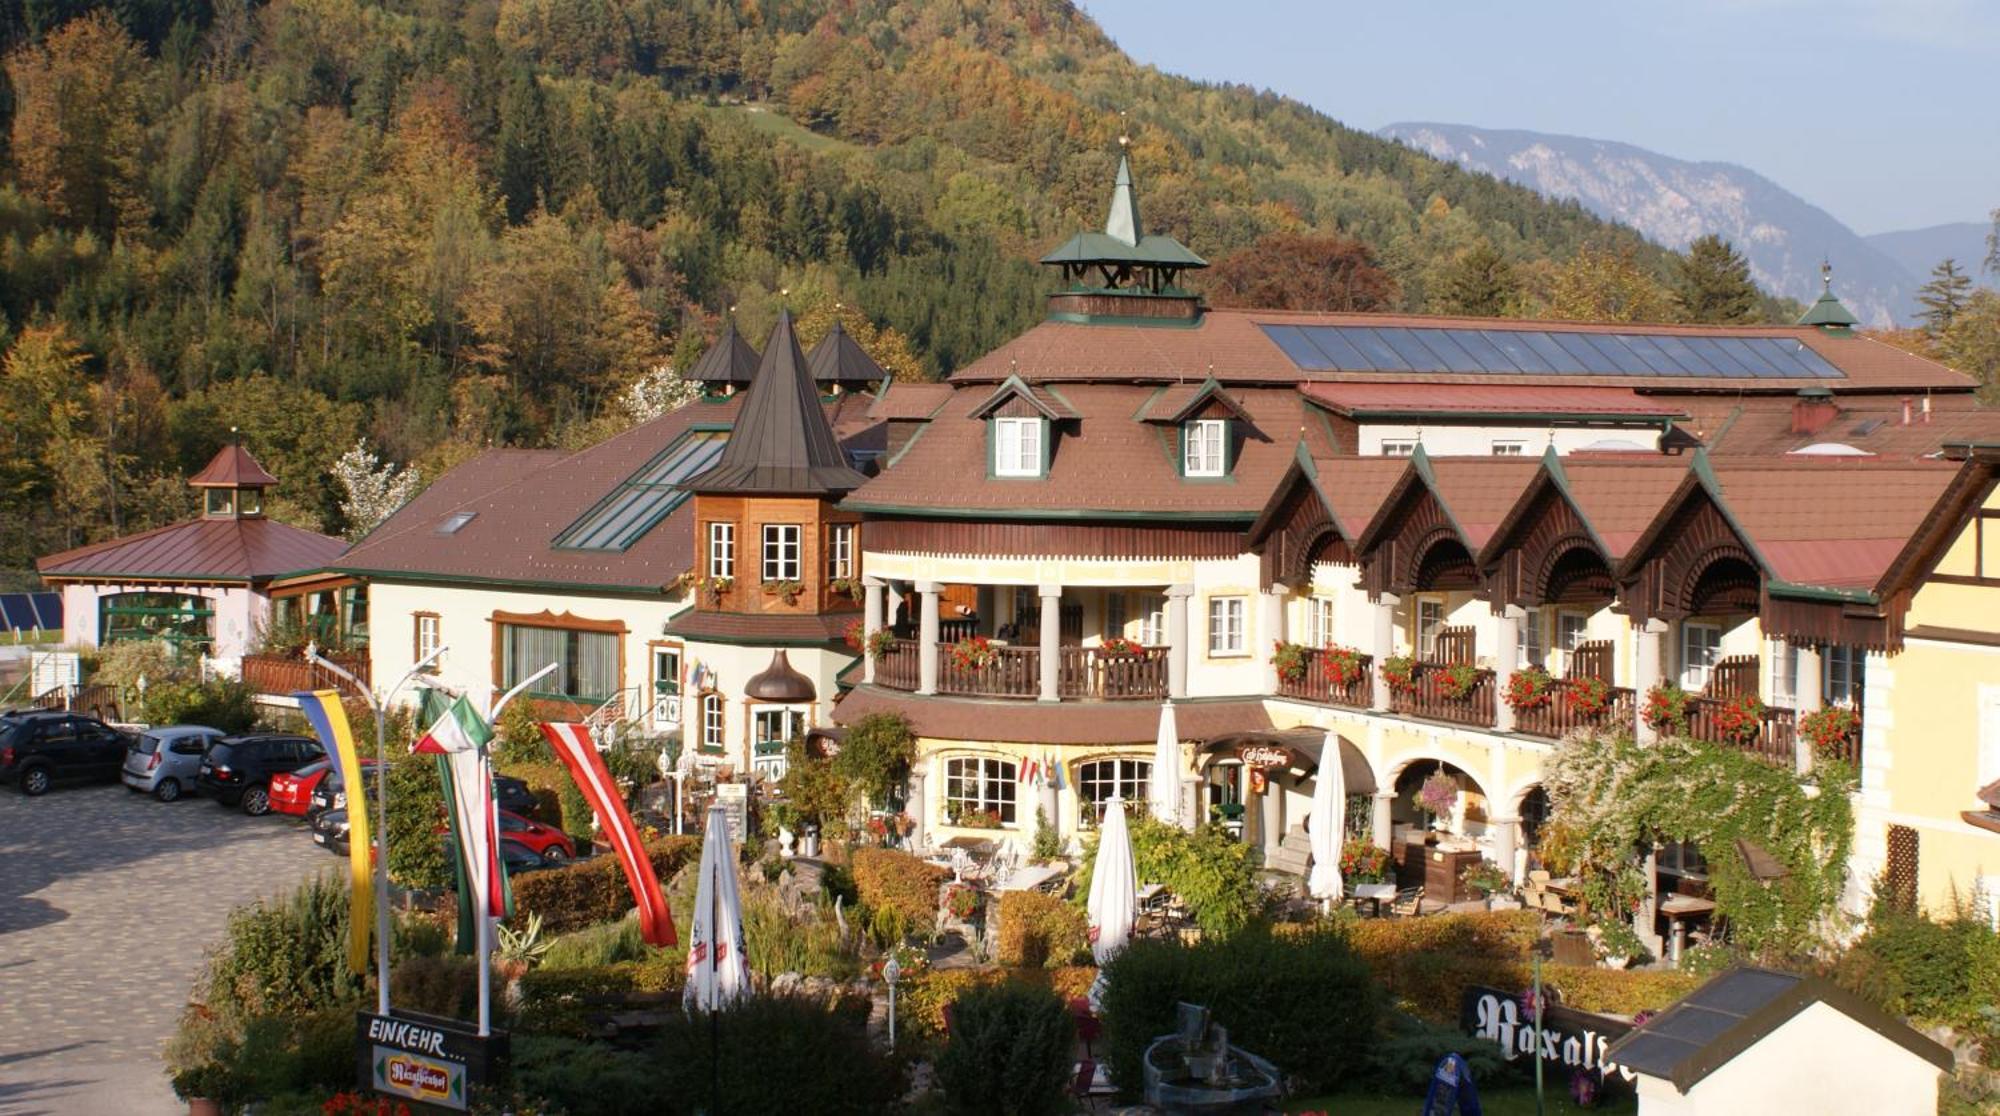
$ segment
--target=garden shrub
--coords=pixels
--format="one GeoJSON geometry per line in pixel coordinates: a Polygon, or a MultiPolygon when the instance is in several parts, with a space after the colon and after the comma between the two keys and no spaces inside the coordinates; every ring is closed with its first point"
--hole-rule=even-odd
{"type": "Polygon", "coordinates": [[[1071,1050],[1075,1041],[1075,1023],[1066,1004],[1052,992],[1014,983],[967,990],[954,1007],[952,1031],[935,1068],[950,1111],[968,1116],[1043,1116],[1067,1110],[1071,1050]]]}
{"type": "MultiPolygon", "coordinates": [[[[630,888],[616,857],[600,856],[561,867],[527,874],[511,881],[515,903],[514,925],[524,925],[531,914],[541,914],[544,933],[559,934],[622,918],[635,907],[630,888]]],[[[699,855],[699,839],[685,835],[649,838],[647,848],[656,873],[663,884],[699,855]]]]}
{"type": "Polygon", "coordinates": [[[622,1049],[607,1044],[545,1033],[516,1033],[511,1040],[511,1089],[514,1103],[495,1110],[589,1113],[593,1116],[650,1116],[671,1110],[670,1099],[657,1092],[655,1060],[649,1053],[622,1049]]]}
{"type": "MultiPolygon", "coordinates": [[[[1137,881],[1142,884],[1157,883],[1182,899],[1205,935],[1227,935],[1244,927],[1262,908],[1250,845],[1229,836],[1219,825],[1204,826],[1192,831],[1160,822],[1144,812],[1130,818],[1128,826],[1137,881]]],[[[1097,839],[1094,835],[1086,841],[1083,870],[1075,889],[1075,900],[1080,906],[1087,898],[1097,850],[1097,839]]]]}
{"type": "MultiPolygon", "coordinates": [[[[1483,986],[1514,992],[1532,986],[1533,967],[1525,957],[1464,955],[1433,951],[1379,955],[1368,962],[1376,983],[1398,1008],[1434,1024],[1450,1026],[1457,1021],[1465,988],[1483,986]]],[[[1584,1011],[1627,1016],[1642,1010],[1660,1010],[1700,986],[1704,979],[1678,971],[1622,970],[1546,964],[1541,968],[1544,986],[1554,989],[1562,1004],[1584,1011]]]]}
{"type": "Polygon", "coordinates": [[[1405,1013],[1392,1013],[1371,1060],[1373,1086],[1380,1092],[1415,1097],[1424,1093],[1440,1059],[1453,1052],[1466,1059],[1474,1081],[1485,1090],[1519,1075],[1518,1064],[1508,1062],[1497,1045],[1487,1042],[1468,1042],[1466,1034],[1454,1025],[1436,1024],[1405,1013]]]}
{"type": "Polygon", "coordinates": [[[1340,925],[1350,944],[1371,966],[1414,953],[1439,952],[1461,955],[1525,959],[1540,935],[1542,916],[1536,912],[1523,910],[1440,914],[1417,919],[1354,919],[1340,925]]]}
{"type": "MultiPolygon", "coordinates": [[[[444,823],[442,786],[435,756],[404,753],[392,758],[389,769],[387,812],[390,878],[400,887],[441,892],[454,886],[455,877],[448,849],[448,838],[437,831],[444,823]]],[[[374,809],[372,778],[368,787],[370,809],[374,809]]]]}
{"type": "Polygon", "coordinates": [[[1000,894],[998,908],[999,926],[995,958],[1002,966],[1057,967],[1071,964],[1089,951],[1086,917],[1083,912],[1064,900],[1036,892],[1008,891],[1000,894]]]}
{"type": "Polygon", "coordinates": [[[877,1048],[866,1033],[867,1001],[848,999],[831,1004],[798,997],[756,996],[741,1002],[717,1016],[719,1064],[712,1064],[709,1014],[671,1014],[656,1045],[652,1111],[690,1112],[696,1109],[737,1113],[806,1113],[867,1116],[896,1109],[905,1089],[901,1066],[877,1048]],[[723,1104],[712,1104],[711,1072],[720,1078],[723,1104]]]}
{"type": "MultiPolygon", "coordinates": [[[[565,768],[551,758],[544,758],[538,761],[502,761],[496,765],[497,772],[522,780],[538,800],[533,817],[547,824],[558,825],[562,823],[562,788],[574,782],[565,768]]],[[[511,708],[503,713],[503,720],[511,708]]]]}
{"type": "Polygon", "coordinates": [[[1055,969],[928,969],[903,977],[898,986],[899,1039],[921,1044],[941,1040],[946,1032],[946,1010],[968,991],[1010,983],[1049,990],[1065,1003],[1086,996],[1098,973],[1093,966],[1077,966],[1055,969]]]}
{"type": "Polygon", "coordinates": [[[877,713],[860,718],[849,727],[839,752],[833,759],[833,768],[844,783],[873,806],[886,807],[906,783],[916,754],[915,734],[906,718],[899,714],[877,713]]]}
{"type": "Polygon", "coordinates": [[[413,957],[395,964],[391,973],[391,1000],[397,1007],[442,1017],[471,1018],[477,1007],[478,970],[476,960],[469,957],[413,957]]]}
{"type": "Polygon", "coordinates": [[[1367,968],[1342,935],[1332,929],[1278,936],[1254,927],[1225,939],[1208,937],[1192,945],[1156,939],[1137,939],[1109,963],[1102,1013],[1107,1027],[1107,1058],[1114,1081],[1125,1093],[1136,1094],[1143,1084],[1142,1055],[1152,1040],[1175,1029],[1175,1004],[1185,1002],[1208,1006],[1212,1020],[1228,1029],[1232,1042],[1271,1060],[1313,1092],[1335,1091],[1349,1081],[1375,1050],[1380,1009],[1379,996],[1367,968]]]}
{"type": "Polygon", "coordinates": [[[934,925],[939,899],[939,889],[950,873],[907,852],[875,848],[860,848],[853,851],[850,868],[859,901],[873,912],[892,911],[901,918],[905,931],[928,930],[934,925]]]}
{"type": "Polygon", "coordinates": [[[751,889],[743,898],[745,947],[752,972],[766,979],[787,972],[845,980],[856,976],[860,969],[859,957],[844,946],[829,903],[815,903],[809,910],[789,911],[774,888],[760,887],[751,889]]]}
{"type": "Polygon", "coordinates": [[[553,753],[539,726],[540,719],[532,701],[509,702],[495,727],[496,734],[493,749],[495,760],[510,769],[523,765],[546,764],[556,767],[553,753]]]}
{"type": "Polygon", "coordinates": [[[1836,967],[1836,979],[1850,989],[1900,1014],[1961,1027],[1984,1024],[1981,1008],[2000,1002],[2000,937],[1972,906],[1961,902],[1941,918],[1898,910],[1878,901],[1871,913],[1868,929],[1836,967]]]}
{"type": "Polygon", "coordinates": [[[535,968],[520,976],[515,1027],[521,1031],[586,1038],[596,1032],[595,1018],[619,1007],[634,993],[670,993],[682,986],[684,967],[679,960],[646,959],[596,967],[563,969],[535,968]]]}
{"type": "Polygon", "coordinates": [[[644,943],[638,919],[626,917],[563,934],[552,939],[538,963],[540,969],[575,969],[607,966],[621,962],[643,960],[651,947],[644,943]]]}
{"type": "Polygon", "coordinates": [[[236,679],[217,677],[202,683],[148,688],[144,712],[149,721],[156,724],[197,724],[215,728],[227,734],[246,733],[256,726],[259,716],[252,688],[236,679]]]}

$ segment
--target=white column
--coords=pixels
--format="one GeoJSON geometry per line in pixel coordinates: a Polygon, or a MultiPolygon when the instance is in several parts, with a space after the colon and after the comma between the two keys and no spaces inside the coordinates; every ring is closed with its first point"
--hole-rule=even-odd
{"type": "Polygon", "coordinates": [[[1177,700],[1187,698],[1189,666],[1191,652],[1189,614],[1189,600],[1193,593],[1193,585],[1171,585],[1166,589],[1169,654],[1169,697],[1177,700]]]}
{"type": "Polygon", "coordinates": [[[1635,711],[1635,738],[1642,746],[1654,742],[1657,735],[1646,722],[1644,716],[1648,692],[1662,681],[1662,637],[1668,627],[1664,621],[1652,619],[1637,627],[1633,633],[1636,644],[1635,711]]]}
{"type": "Polygon", "coordinates": [[[933,582],[919,582],[914,586],[921,596],[919,639],[920,668],[918,693],[926,696],[937,693],[939,666],[939,604],[940,584],[933,582]]]}
{"type": "Polygon", "coordinates": [[[1202,802],[1203,780],[1189,776],[1181,781],[1181,817],[1184,828],[1193,829],[1208,822],[1207,812],[1202,802]]]}
{"type": "Polygon", "coordinates": [[[1377,790],[1373,797],[1372,834],[1374,844],[1386,850],[1392,850],[1393,825],[1391,807],[1396,796],[1393,790],[1377,790]]]}
{"type": "MultiPolygon", "coordinates": [[[[1260,595],[1260,636],[1264,641],[1264,646],[1269,647],[1286,639],[1285,622],[1285,602],[1290,590],[1286,586],[1274,583],[1270,589],[1260,595]]],[[[1279,682],[1275,656],[1267,650],[1263,659],[1263,693],[1277,694],[1279,682]]]]}
{"type": "Polygon", "coordinates": [[[927,820],[930,806],[927,797],[927,766],[920,763],[913,766],[909,779],[908,792],[905,811],[911,822],[910,844],[913,851],[923,851],[927,846],[927,820]]]}
{"type": "Polygon", "coordinates": [[[1045,584],[1039,586],[1040,608],[1039,691],[1039,701],[1054,702],[1059,701],[1058,674],[1060,647],[1060,609],[1062,586],[1045,584]]]}
{"type": "Polygon", "coordinates": [[[1285,835],[1282,811],[1284,791],[1274,777],[1267,777],[1261,807],[1260,838],[1267,862],[1278,849],[1285,835]]]}
{"type": "Polygon", "coordinates": [[[1504,606],[1496,618],[1495,679],[1496,692],[1494,726],[1498,732],[1513,732],[1516,727],[1516,712],[1505,698],[1510,677],[1518,669],[1519,627],[1525,611],[1512,604],[1504,606]]]}
{"type": "MultiPolygon", "coordinates": [[[[1822,654],[1818,646],[1798,646],[1796,650],[1796,675],[1793,682],[1795,712],[1800,716],[1820,709],[1823,704],[1822,654]]],[[[1795,732],[1795,772],[1802,777],[1810,772],[1813,759],[1809,743],[1803,735],[1795,732]]]]}
{"type": "Polygon", "coordinates": [[[1490,816],[1488,822],[1493,834],[1493,860],[1506,873],[1510,883],[1518,883],[1516,860],[1517,834],[1519,818],[1510,816],[1490,816]]]}
{"type": "MultiPolygon", "coordinates": [[[[864,637],[872,638],[883,626],[885,587],[883,580],[872,577],[864,577],[864,637]]],[[[874,656],[867,654],[867,639],[864,639],[863,659],[864,663],[864,683],[875,683],[876,664],[874,656]]]]}
{"type": "Polygon", "coordinates": [[[1371,708],[1378,712],[1388,711],[1391,703],[1388,683],[1383,673],[1383,661],[1395,653],[1395,611],[1401,600],[1392,594],[1384,593],[1371,606],[1373,610],[1372,673],[1372,695],[1371,708]]]}

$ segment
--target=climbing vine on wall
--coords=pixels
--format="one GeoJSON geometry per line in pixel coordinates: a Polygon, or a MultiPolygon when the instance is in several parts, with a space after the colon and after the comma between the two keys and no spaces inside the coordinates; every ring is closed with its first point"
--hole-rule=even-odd
{"type": "Polygon", "coordinates": [[[1842,889],[1855,825],[1849,796],[1855,785],[1855,770],[1844,762],[1823,760],[1814,765],[1814,792],[1791,772],[1769,766],[1744,754],[1675,736],[1641,748],[1628,736],[1575,736],[1561,743],[1546,768],[1553,827],[1561,828],[1579,876],[1615,875],[1631,862],[1642,840],[1694,841],[1706,854],[1714,899],[1733,926],[1738,944],[1764,955],[1806,952],[1826,936],[1842,889]],[[1787,877],[1766,884],[1753,878],[1732,844],[1738,837],[1757,843],[1787,867],[1787,877]]]}

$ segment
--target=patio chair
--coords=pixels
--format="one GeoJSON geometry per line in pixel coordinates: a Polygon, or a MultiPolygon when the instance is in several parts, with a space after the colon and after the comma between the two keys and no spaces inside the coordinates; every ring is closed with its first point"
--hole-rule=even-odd
{"type": "Polygon", "coordinates": [[[1422,914],[1422,903],[1424,895],[1424,887],[1418,886],[1400,890],[1391,906],[1391,913],[1396,916],[1417,917],[1422,914]]]}

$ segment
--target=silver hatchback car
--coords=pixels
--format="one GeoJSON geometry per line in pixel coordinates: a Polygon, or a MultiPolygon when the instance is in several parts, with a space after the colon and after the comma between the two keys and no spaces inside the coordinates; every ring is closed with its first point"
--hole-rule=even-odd
{"type": "Polygon", "coordinates": [[[129,744],[121,775],[123,783],[133,791],[153,794],[160,802],[171,802],[193,789],[202,760],[212,744],[226,734],[214,728],[196,725],[174,725],[148,729],[129,744]]]}

